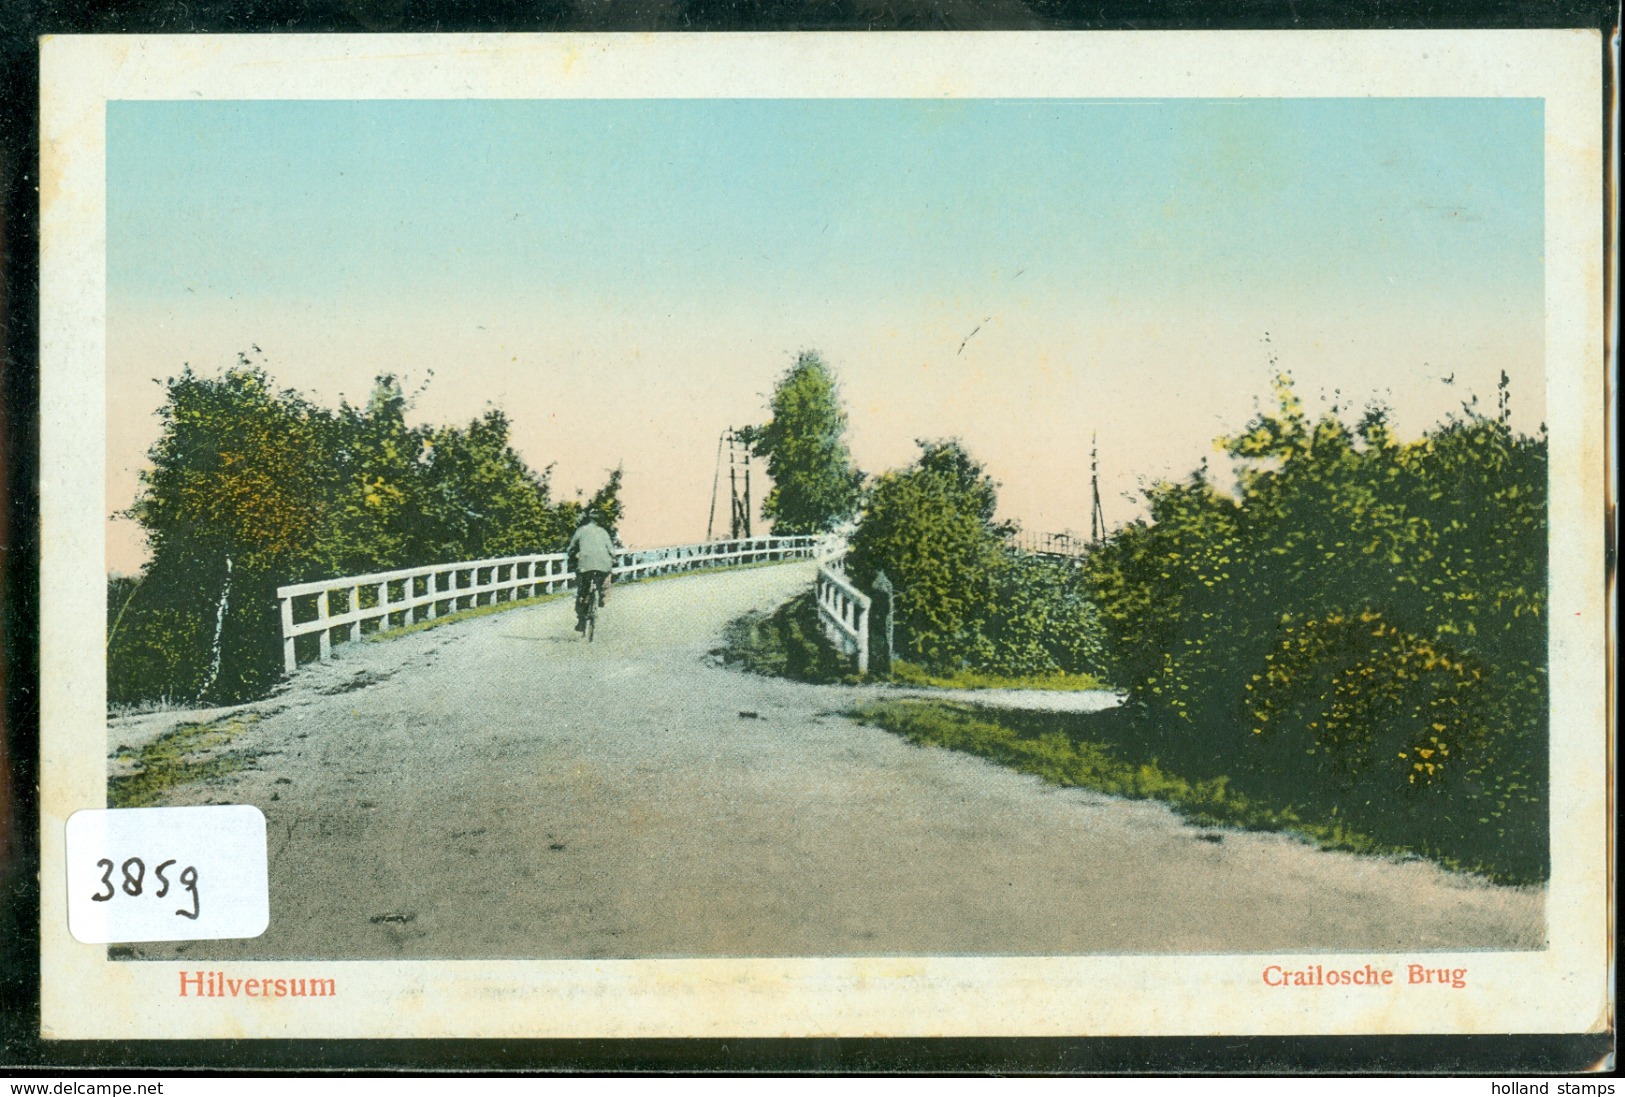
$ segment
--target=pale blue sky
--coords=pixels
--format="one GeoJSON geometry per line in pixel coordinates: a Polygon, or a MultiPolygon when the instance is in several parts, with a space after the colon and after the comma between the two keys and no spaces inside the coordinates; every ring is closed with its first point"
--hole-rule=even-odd
{"type": "MultiPolygon", "coordinates": [[[[648,545],[703,535],[718,431],[765,418],[765,394],[800,349],[818,348],[839,372],[852,418],[852,449],[870,472],[910,461],[915,438],[959,435],[1003,483],[1003,512],[1033,530],[1087,529],[1087,451],[1098,434],[1109,521],[1134,514],[1136,483],[1185,474],[1252,415],[1275,367],[1292,369],[1308,399],[1340,389],[1343,403],[1390,402],[1402,431],[1425,429],[1509,372],[1520,425],[1532,428],[1544,414],[1543,107],[1539,100],[916,101],[510,101],[116,102],[108,104],[108,512],[128,507],[155,431],[160,378],[188,363],[210,372],[257,343],[274,377],[325,402],[363,397],[376,372],[404,374],[423,422],[463,422],[493,403],[509,412],[518,449],[568,496],[624,463],[630,539],[648,545]]],[[[132,522],[112,524],[109,565],[131,571],[144,554],[132,522]]]]}
{"type": "Polygon", "coordinates": [[[945,299],[975,291],[987,277],[1023,271],[1047,295],[1227,292],[1386,295],[1529,292],[1541,282],[1541,103],[1528,100],[1266,100],[1121,103],[1000,101],[688,101],[122,102],[109,104],[109,272],[111,293],[160,298],[182,293],[307,298],[525,286],[547,293],[686,303],[709,297],[945,299]]]}

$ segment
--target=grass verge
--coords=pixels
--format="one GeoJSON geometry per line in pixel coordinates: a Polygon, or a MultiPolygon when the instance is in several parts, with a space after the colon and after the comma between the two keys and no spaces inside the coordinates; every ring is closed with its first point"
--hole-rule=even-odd
{"type": "Polygon", "coordinates": [[[110,777],[108,792],[109,806],[117,808],[143,807],[157,804],[167,791],[180,785],[219,778],[253,765],[254,755],[242,752],[219,752],[247,727],[261,719],[257,713],[247,713],[213,722],[181,724],[137,749],[121,746],[115,756],[135,766],[132,773],[110,777]]]}
{"type": "Polygon", "coordinates": [[[898,660],[893,663],[890,680],[899,684],[925,687],[975,690],[980,689],[1050,690],[1057,691],[1097,691],[1110,689],[1110,685],[1093,675],[1056,672],[1051,674],[1016,677],[971,670],[960,670],[948,675],[935,675],[916,665],[898,660]]]}
{"type": "Polygon", "coordinates": [[[1295,833],[1323,848],[1370,854],[1426,856],[1453,870],[1479,873],[1498,883],[1523,884],[1540,882],[1487,859],[1455,856],[1428,843],[1399,840],[1356,818],[1343,818],[1339,808],[1282,799],[1239,787],[1238,779],[1228,775],[1197,777],[1177,772],[1146,751],[1130,713],[1125,710],[1073,715],[1004,713],[968,705],[918,700],[898,700],[862,705],[846,714],[859,721],[897,734],[911,741],[970,753],[1059,785],[1082,787],[1125,798],[1160,800],[1196,824],[1295,833]]]}

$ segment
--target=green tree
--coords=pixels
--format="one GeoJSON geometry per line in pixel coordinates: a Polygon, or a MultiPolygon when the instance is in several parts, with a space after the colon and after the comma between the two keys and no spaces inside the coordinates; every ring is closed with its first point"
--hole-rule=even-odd
{"type": "Polygon", "coordinates": [[[149,452],[150,467],[142,474],[142,491],[129,511],[144,527],[152,555],[140,583],[120,609],[119,631],[108,639],[109,699],[115,703],[162,698],[177,702],[241,699],[259,692],[275,678],[278,663],[275,586],[292,578],[312,560],[312,533],[325,522],[334,500],[333,418],[292,392],[275,390],[265,372],[240,357],[238,365],[216,378],[203,378],[187,368],[167,383],[167,401],[159,412],[162,434],[149,452]]]}
{"type": "MultiPolygon", "coordinates": [[[[507,416],[495,409],[462,428],[409,426],[408,401],[394,376],[379,376],[365,406],[324,410],[293,391],[275,389],[264,371],[241,355],[236,366],[211,379],[186,369],[168,382],[160,437],[151,450],[140,493],[129,512],[146,531],[152,558],[139,578],[109,585],[109,699],[115,703],[245,699],[262,693],[281,672],[277,585],[394,568],[562,549],[581,504],[552,505],[548,473],[535,474],[511,446],[507,416]]],[[[613,522],[621,516],[618,470],[593,501],[613,522]]]]}
{"type": "Polygon", "coordinates": [[[150,467],[141,474],[142,491],[128,513],[143,525],[155,561],[184,555],[193,561],[234,559],[237,565],[262,570],[301,553],[331,504],[332,466],[325,451],[332,435],[330,418],[294,392],[274,390],[267,374],[243,361],[217,379],[202,378],[188,368],[167,383],[167,403],[158,411],[163,431],[149,453],[150,467]]]}
{"type": "Polygon", "coordinates": [[[772,420],[748,433],[755,454],[766,458],[773,486],[762,503],[762,512],[778,534],[824,533],[850,518],[857,511],[863,475],[854,465],[845,439],[847,420],[834,374],[815,351],[803,351],[780,380],[771,400],[772,420]]]}
{"type": "Polygon", "coordinates": [[[905,647],[913,657],[934,669],[946,670],[987,663],[994,650],[984,629],[995,600],[998,577],[1006,562],[1005,538],[1009,529],[994,522],[998,487],[957,440],[919,443],[921,455],[909,468],[884,473],[872,486],[864,502],[860,522],[851,539],[848,568],[855,581],[867,590],[882,569],[900,590],[896,618],[905,647]]]}
{"type": "Polygon", "coordinates": [[[549,471],[537,475],[511,447],[509,421],[500,410],[492,409],[464,428],[442,428],[430,434],[425,462],[426,502],[422,538],[424,562],[482,558],[553,550],[559,542],[562,520],[550,500],[549,471]]]}
{"type": "Polygon", "coordinates": [[[619,523],[624,511],[624,505],[620,497],[623,475],[621,467],[617,466],[606,481],[591,497],[584,500],[579,493],[575,499],[561,502],[556,511],[559,535],[551,551],[563,551],[582,516],[590,511],[615,541],[619,541],[619,523]]]}
{"type": "Polygon", "coordinates": [[[618,541],[619,533],[619,524],[624,512],[624,505],[620,496],[624,470],[618,465],[610,474],[605,484],[596,492],[587,505],[598,521],[618,541]]]}
{"type": "Polygon", "coordinates": [[[406,424],[407,401],[397,377],[387,374],[378,376],[365,406],[358,408],[344,403],[332,418],[328,446],[334,474],[334,498],[319,527],[306,533],[314,534],[312,570],[321,576],[351,574],[368,570],[406,566],[420,561],[424,553],[422,519],[425,512],[423,464],[428,431],[406,424]]]}

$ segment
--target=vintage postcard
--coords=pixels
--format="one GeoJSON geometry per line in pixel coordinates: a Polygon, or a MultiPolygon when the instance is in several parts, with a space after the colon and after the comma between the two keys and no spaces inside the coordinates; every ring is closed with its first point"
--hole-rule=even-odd
{"type": "Polygon", "coordinates": [[[1371,33],[61,37],[42,43],[42,1029],[47,1039],[1586,1033],[1609,1025],[1610,765],[1601,42],[1593,31],[1371,33]]]}

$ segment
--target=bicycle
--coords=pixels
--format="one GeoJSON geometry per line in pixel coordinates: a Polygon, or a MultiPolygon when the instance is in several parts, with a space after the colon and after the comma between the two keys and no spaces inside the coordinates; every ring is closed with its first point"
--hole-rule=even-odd
{"type": "Polygon", "coordinates": [[[604,596],[603,590],[608,578],[607,573],[593,571],[579,574],[577,579],[576,610],[578,621],[578,630],[583,632],[588,642],[592,642],[595,636],[597,613],[604,596]]]}

